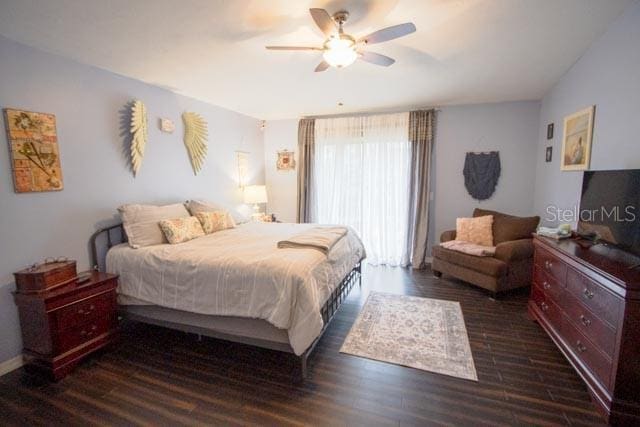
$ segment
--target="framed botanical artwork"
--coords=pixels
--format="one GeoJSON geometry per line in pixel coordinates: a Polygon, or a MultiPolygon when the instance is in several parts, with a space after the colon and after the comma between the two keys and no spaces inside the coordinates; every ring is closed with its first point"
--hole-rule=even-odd
{"type": "Polygon", "coordinates": [[[590,160],[595,106],[591,106],[568,116],[564,120],[564,131],[562,143],[561,164],[561,170],[568,171],[574,171],[585,170],[589,168],[590,160]]]}
{"type": "Polygon", "coordinates": [[[283,150],[278,152],[277,165],[277,170],[282,170],[287,171],[295,169],[295,154],[293,151],[283,150]]]}
{"type": "Polygon", "coordinates": [[[5,126],[10,150],[15,193],[55,191],[63,190],[63,183],[56,127],[56,122],[54,114],[39,113],[13,109],[4,109],[5,126]]]}

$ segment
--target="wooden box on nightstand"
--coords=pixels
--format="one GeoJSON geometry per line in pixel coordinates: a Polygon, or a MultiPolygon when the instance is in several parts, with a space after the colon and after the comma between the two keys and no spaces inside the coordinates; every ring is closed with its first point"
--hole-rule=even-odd
{"type": "Polygon", "coordinates": [[[117,337],[116,290],[118,276],[99,272],[91,272],[89,280],[81,283],[75,281],[48,291],[38,292],[14,292],[14,300],[18,307],[21,326],[25,361],[28,366],[38,368],[45,371],[56,381],[66,376],[81,359],[95,351],[113,342],[117,337]]]}

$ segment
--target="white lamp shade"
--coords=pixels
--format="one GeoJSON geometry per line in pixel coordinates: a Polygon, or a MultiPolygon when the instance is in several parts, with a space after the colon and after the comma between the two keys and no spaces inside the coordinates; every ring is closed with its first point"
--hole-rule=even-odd
{"type": "Polygon", "coordinates": [[[244,191],[244,201],[246,204],[250,204],[267,203],[267,195],[266,186],[262,185],[252,185],[248,186],[245,186],[244,191]]]}

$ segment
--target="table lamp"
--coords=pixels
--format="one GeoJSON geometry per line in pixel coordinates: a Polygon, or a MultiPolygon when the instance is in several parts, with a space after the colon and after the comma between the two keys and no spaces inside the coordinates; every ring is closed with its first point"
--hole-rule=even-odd
{"type": "Polygon", "coordinates": [[[254,212],[252,216],[254,219],[258,219],[261,215],[258,204],[263,203],[267,203],[267,195],[266,186],[262,185],[251,185],[244,187],[244,202],[247,204],[252,204],[254,212]]]}

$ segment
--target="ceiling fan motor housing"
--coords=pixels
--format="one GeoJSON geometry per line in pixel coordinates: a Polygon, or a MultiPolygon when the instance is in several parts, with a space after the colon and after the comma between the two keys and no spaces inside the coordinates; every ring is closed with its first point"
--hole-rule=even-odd
{"type": "Polygon", "coordinates": [[[333,18],[336,23],[340,26],[340,31],[342,31],[342,26],[347,20],[349,16],[349,12],[345,11],[346,10],[342,10],[335,13],[334,12],[333,18]]]}

